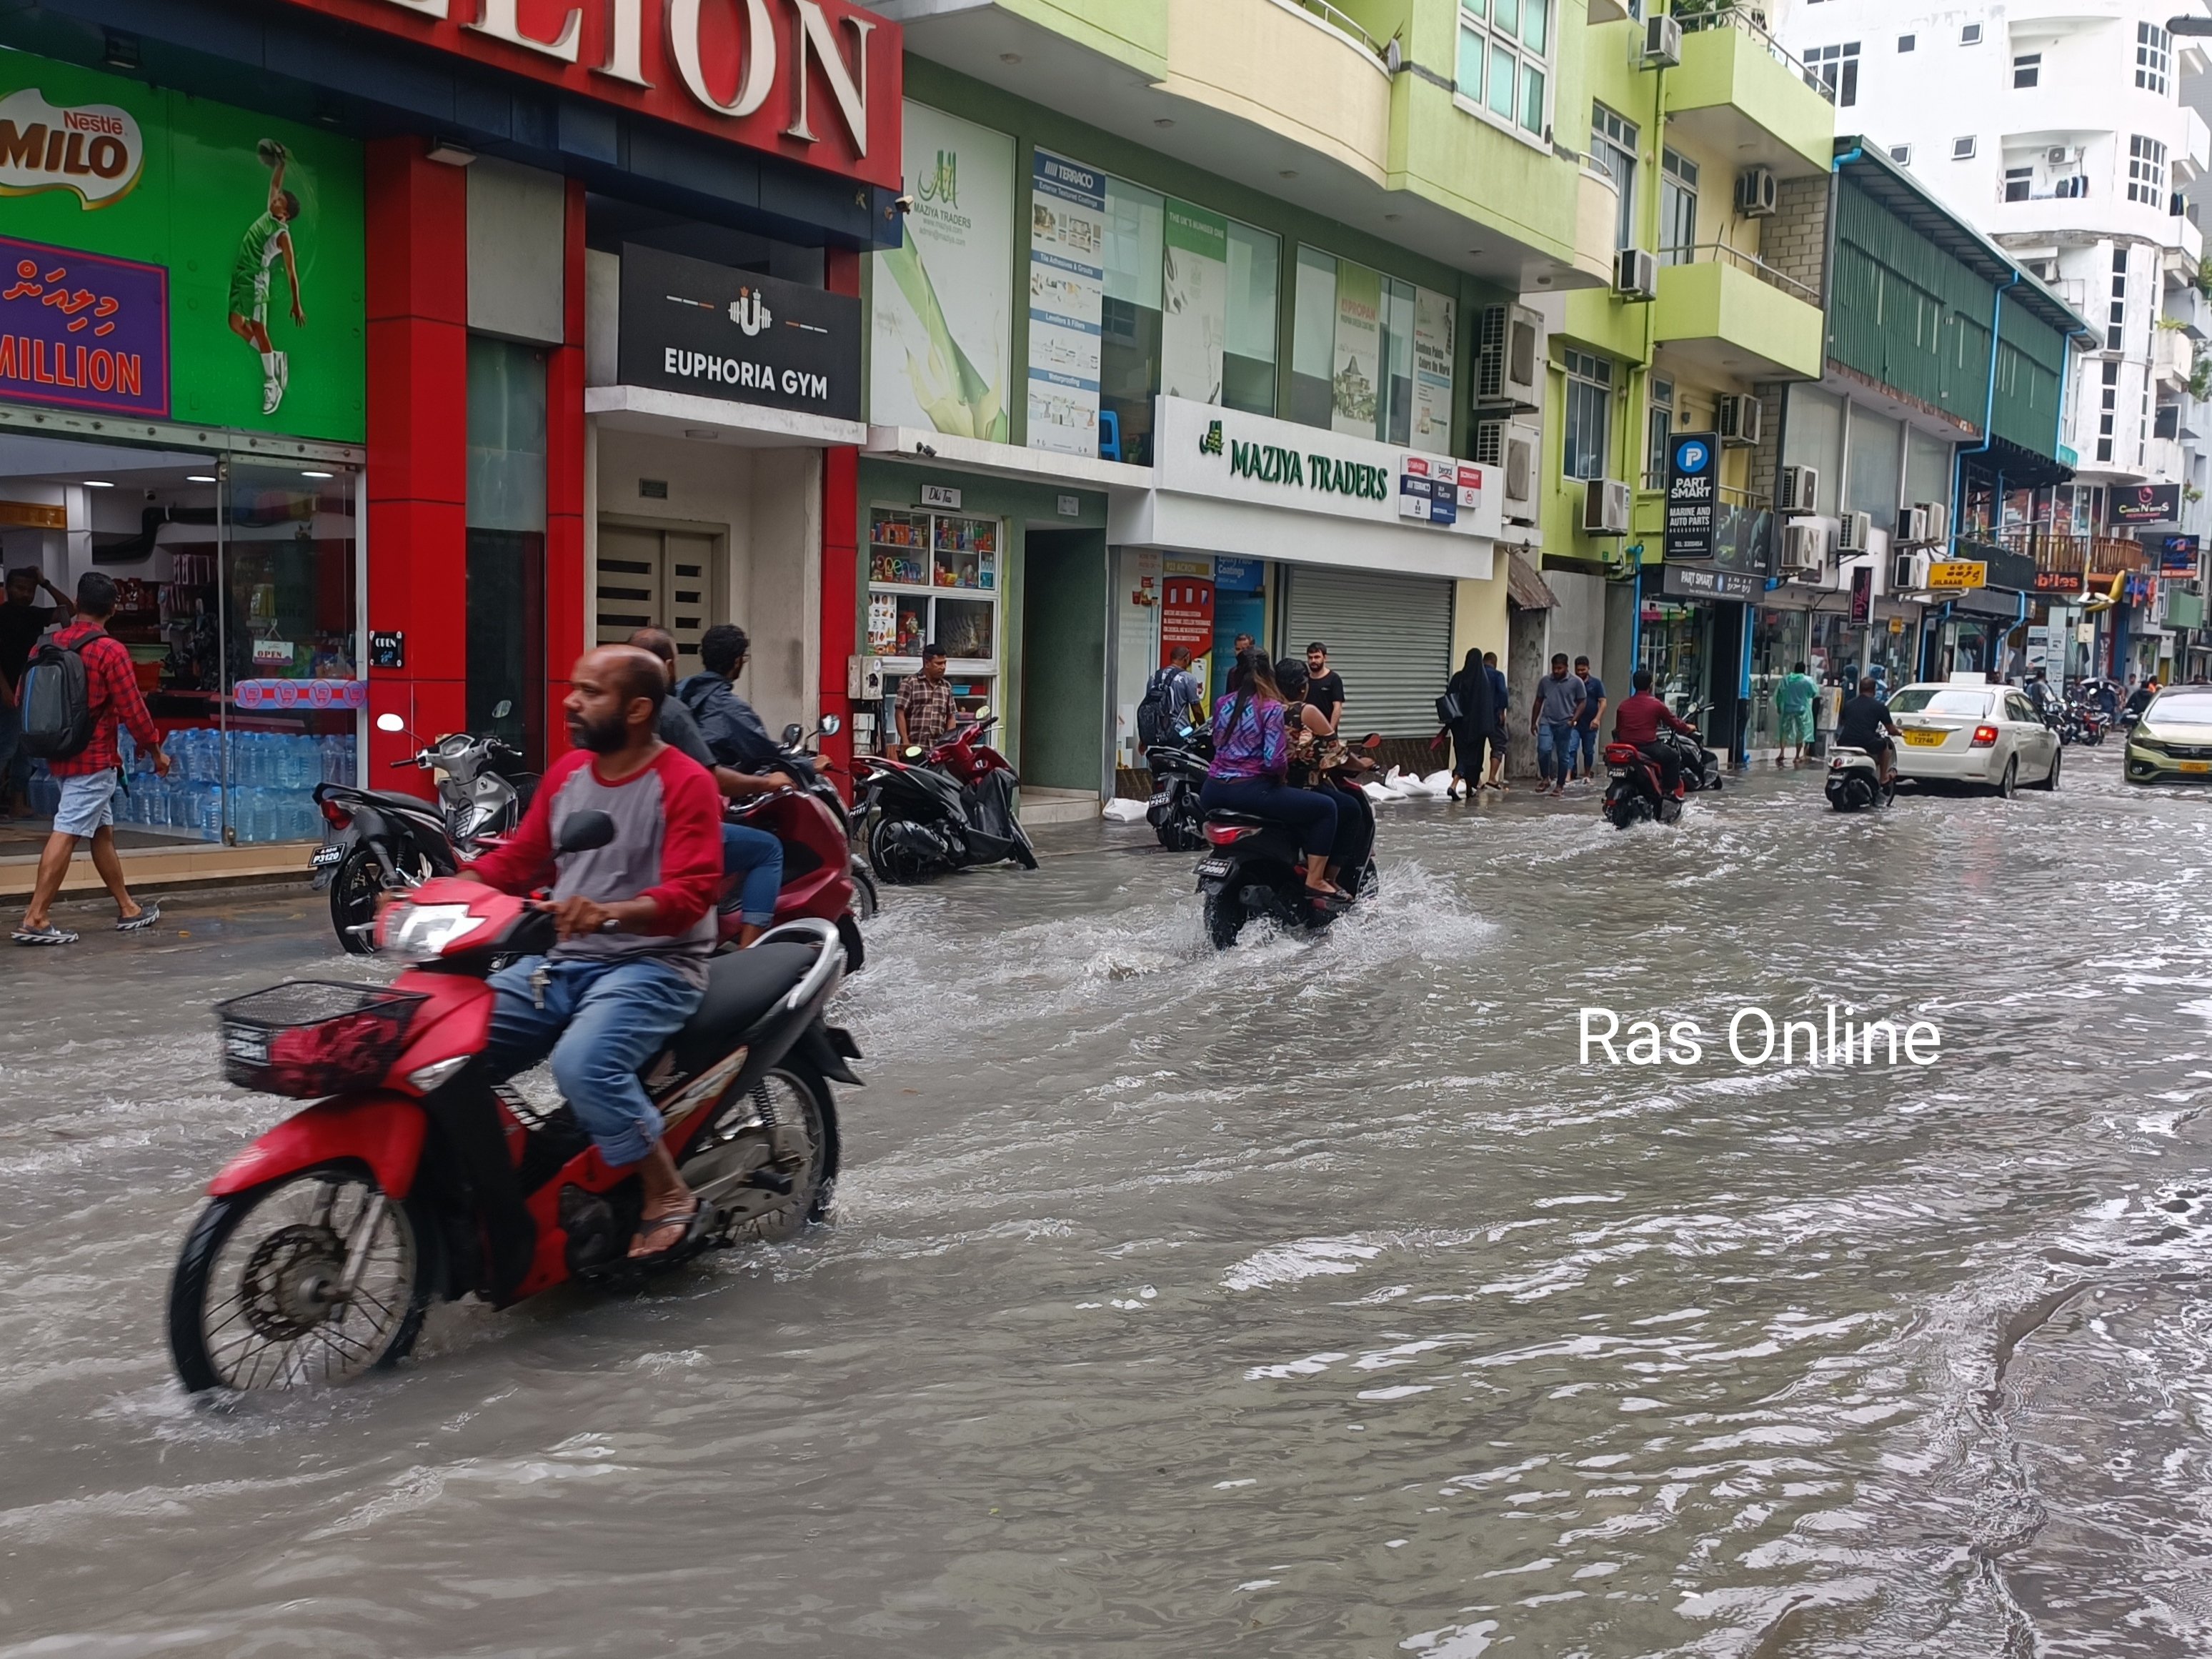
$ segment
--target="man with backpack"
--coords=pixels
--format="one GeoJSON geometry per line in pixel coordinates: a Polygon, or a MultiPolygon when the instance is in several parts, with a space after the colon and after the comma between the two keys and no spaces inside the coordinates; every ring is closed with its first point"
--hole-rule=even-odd
{"type": "Polygon", "coordinates": [[[1152,674],[1136,712],[1139,742],[1142,748],[1172,740],[1183,726],[1196,725],[1203,691],[1192,669],[1193,653],[1188,646],[1177,645],[1170,649],[1168,663],[1152,674]]]}
{"type": "Polygon", "coordinates": [[[94,866],[118,906],[118,932],[135,932],[151,927],[161,916],[158,904],[139,904],[128,892],[112,836],[112,797],[122,778],[117,729],[126,725],[141,749],[151,755],[156,772],[166,775],[170,765],[140,690],[128,648],[104,631],[118,602],[116,584],[102,572],[86,573],[77,583],[75,618],[50,631],[32,652],[20,698],[23,747],[45,760],[61,789],[52,829],[42,852],[31,901],[12,939],[20,945],[58,945],[76,943],[79,934],[52,925],[48,913],[82,839],[90,838],[94,866]]]}

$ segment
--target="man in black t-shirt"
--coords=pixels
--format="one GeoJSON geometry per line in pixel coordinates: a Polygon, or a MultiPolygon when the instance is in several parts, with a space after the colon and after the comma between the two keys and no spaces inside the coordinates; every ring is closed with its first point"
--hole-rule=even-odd
{"type": "Polygon", "coordinates": [[[1309,644],[1306,654],[1308,681],[1305,701],[1328,719],[1331,734],[1337,732],[1346,695],[1342,678],[1328,666],[1328,651],[1324,644],[1317,641],[1309,644]]]}
{"type": "Polygon", "coordinates": [[[1842,702],[1834,738],[1836,744],[1863,750],[1875,759],[1883,782],[1892,778],[1894,748],[1890,737],[1901,733],[1887,704],[1877,695],[1877,682],[1871,676],[1859,681],[1858,695],[1842,702]]]}

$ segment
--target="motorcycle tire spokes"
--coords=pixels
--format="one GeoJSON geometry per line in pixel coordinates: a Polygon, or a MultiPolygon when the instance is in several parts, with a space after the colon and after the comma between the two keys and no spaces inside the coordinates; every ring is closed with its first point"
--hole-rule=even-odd
{"type": "Polygon", "coordinates": [[[927,881],[931,872],[928,861],[902,845],[892,830],[900,821],[881,817],[870,832],[869,861],[878,877],[889,885],[911,885],[927,881]]]}
{"type": "Polygon", "coordinates": [[[723,1214],[720,1241],[784,1242],[826,1212],[829,1199],[824,1177],[828,1162],[827,1121],[816,1085],[789,1070],[781,1068],[769,1072],[753,1090],[726,1103],[696,1139],[679,1170],[687,1185],[723,1214]]]}
{"type": "Polygon", "coordinates": [[[220,1387],[242,1391],[347,1382],[404,1356],[418,1330],[432,1291],[427,1249],[407,1206],[391,1202],[362,1175],[332,1167],[308,1171],[246,1193],[216,1199],[204,1209],[180,1260],[171,1297],[171,1344],[187,1388],[220,1387]]]}

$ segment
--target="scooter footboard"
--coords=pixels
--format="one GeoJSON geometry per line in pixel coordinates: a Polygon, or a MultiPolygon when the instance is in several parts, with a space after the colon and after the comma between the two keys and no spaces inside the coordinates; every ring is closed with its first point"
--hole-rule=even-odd
{"type": "Polygon", "coordinates": [[[301,1170],[338,1161],[356,1161],[367,1166],[386,1196],[399,1200],[410,1194],[419,1164],[428,1123],[420,1103],[396,1092],[379,1091],[319,1101],[270,1128],[217,1173],[206,1189],[213,1197],[234,1194],[301,1170]]]}

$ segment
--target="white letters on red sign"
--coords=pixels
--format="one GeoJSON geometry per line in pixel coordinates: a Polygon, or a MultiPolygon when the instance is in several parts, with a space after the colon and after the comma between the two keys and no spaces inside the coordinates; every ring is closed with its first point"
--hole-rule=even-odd
{"type": "Polygon", "coordinates": [[[578,39],[581,23],[580,9],[570,9],[559,37],[550,42],[522,33],[518,15],[519,0],[482,0],[482,11],[478,20],[466,27],[509,44],[535,51],[563,62],[575,63],[578,57],[578,39]]]}
{"type": "Polygon", "coordinates": [[[798,9],[797,63],[794,70],[797,115],[786,134],[810,143],[817,141],[807,118],[809,50],[817,54],[844,124],[860,156],[866,155],[867,58],[866,40],[873,21],[855,18],[848,19],[856,37],[852,69],[837,49],[834,31],[817,0],[793,0],[798,9]]]}
{"type": "Polygon", "coordinates": [[[722,114],[739,118],[752,114],[763,105],[775,81],[777,59],[776,40],[764,0],[744,0],[746,31],[743,74],[732,101],[725,102],[717,98],[707,82],[702,59],[701,21],[703,0],[668,0],[669,49],[688,91],[702,105],[722,114]]]}

